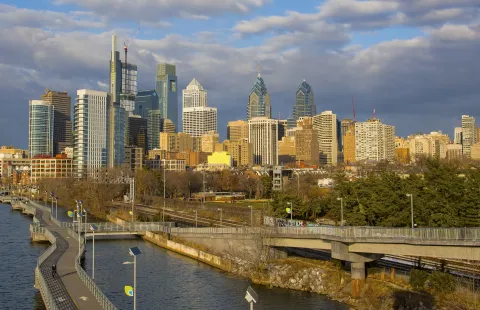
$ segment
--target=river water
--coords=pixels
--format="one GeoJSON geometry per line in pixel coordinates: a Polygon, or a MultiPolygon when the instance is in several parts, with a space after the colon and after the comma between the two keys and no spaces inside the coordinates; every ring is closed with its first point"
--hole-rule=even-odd
{"type": "MultiPolygon", "coordinates": [[[[244,297],[246,288],[250,285],[250,280],[228,274],[217,269],[183,256],[158,247],[139,238],[133,238],[125,240],[103,239],[97,238],[95,242],[95,281],[114,304],[121,309],[133,309],[133,298],[125,295],[124,285],[133,285],[133,264],[123,264],[133,259],[128,253],[128,248],[136,246],[143,252],[137,259],[137,309],[250,309],[244,297]]],[[[0,279],[0,309],[44,309],[39,293],[33,288],[36,259],[49,245],[30,243],[28,230],[31,219],[11,210],[9,205],[0,205],[0,279]]],[[[252,285],[259,296],[259,301],[253,309],[309,309],[342,310],[348,307],[318,294],[252,285]]],[[[92,271],[92,243],[88,241],[86,256],[84,267],[90,276],[92,271]]]]}

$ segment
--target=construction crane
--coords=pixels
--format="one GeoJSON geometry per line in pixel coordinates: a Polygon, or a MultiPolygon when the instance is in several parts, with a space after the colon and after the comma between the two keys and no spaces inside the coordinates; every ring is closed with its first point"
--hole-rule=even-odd
{"type": "Polygon", "coordinates": [[[134,36],[130,38],[125,42],[124,43],[125,61],[125,76],[124,81],[125,79],[124,86],[124,91],[122,92],[126,93],[127,91],[128,70],[127,53],[128,55],[128,47],[132,44],[140,30],[140,28],[138,28],[134,36]]]}

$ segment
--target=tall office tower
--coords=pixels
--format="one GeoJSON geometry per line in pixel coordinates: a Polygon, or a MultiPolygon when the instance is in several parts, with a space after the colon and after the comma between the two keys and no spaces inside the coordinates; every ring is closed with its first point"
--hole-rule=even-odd
{"type": "Polygon", "coordinates": [[[227,139],[231,141],[236,141],[242,139],[248,139],[248,122],[243,120],[239,120],[235,121],[229,121],[227,125],[227,139]]]}
{"type": "MultiPolygon", "coordinates": [[[[77,91],[76,103],[74,109],[74,177],[79,178],[83,178],[89,175],[94,175],[98,169],[106,167],[109,150],[109,120],[111,99],[109,94],[105,92],[92,90],[83,89],[77,91]]],[[[111,113],[115,116],[115,112],[111,113]]]]}
{"type": "Polygon", "coordinates": [[[181,132],[177,134],[178,140],[178,152],[194,151],[194,144],[193,137],[192,137],[189,135],[181,132]]]}
{"type": "Polygon", "coordinates": [[[117,51],[116,40],[116,35],[112,35],[112,46],[110,64],[110,88],[109,92],[111,95],[111,99],[112,103],[115,102],[119,103],[120,98],[120,94],[122,90],[122,65],[119,52],[117,51]]]}
{"type": "Polygon", "coordinates": [[[177,80],[176,71],[176,66],[172,64],[162,63],[157,65],[157,69],[156,84],[155,89],[157,93],[159,101],[159,109],[161,112],[162,118],[169,119],[174,123],[177,130],[179,129],[178,112],[177,80]]]}
{"type": "Polygon", "coordinates": [[[337,124],[337,116],[331,111],[325,111],[313,117],[313,127],[318,133],[318,144],[319,150],[320,164],[325,165],[336,165],[338,156],[338,140],[337,135],[338,131],[337,124]]]}
{"type": "Polygon", "coordinates": [[[34,158],[40,156],[52,156],[54,149],[54,106],[49,102],[42,100],[31,100],[29,103],[29,140],[28,149],[30,158],[34,158]]]}
{"type": "Polygon", "coordinates": [[[132,114],[135,109],[135,103],[136,99],[135,97],[138,89],[137,84],[137,80],[138,76],[137,65],[133,64],[121,62],[122,74],[122,81],[120,97],[120,106],[125,109],[126,114],[132,114]]]}
{"type": "Polygon", "coordinates": [[[207,92],[199,82],[194,78],[183,92],[183,132],[195,137],[199,137],[204,134],[212,131],[217,132],[217,108],[208,107],[207,102],[207,92]]]}
{"type": "Polygon", "coordinates": [[[258,75],[256,80],[252,88],[249,96],[249,100],[247,110],[247,119],[249,120],[255,117],[265,117],[270,120],[271,116],[271,109],[270,96],[268,92],[263,79],[260,73],[260,66],[258,66],[258,75]]]}
{"type": "Polygon", "coordinates": [[[146,119],[148,118],[148,114],[150,110],[159,110],[159,105],[158,98],[157,94],[155,90],[143,90],[137,92],[135,99],[135,107],[134,114],[146,119]]]}
{"type": "Polygon", "coordinates": [[[390,125],[383,124],[379,119],[371,119],[366,122],[355,122],[355,152],[356,161],[367,160],[380,161],[384,160],[393,161],[395,157],[395,127],[390,125]]]}
{"type": "Polygon", "coordinates": [[[160,134],[163,130],[163,119],[160,110],[150,110],[148,113],[147,126],[147,130],[148,150],[158,149],[160,147],[159,140],[160,134]]]}
{"type": "Polygon", "coordinates": [[[313,117],[316,113],[316,107],[314,103],[314,95],[310,85],[304,80],[298,87],[296,92],[295,103],[293,110],[293,118],[296,122],[300,117],[307,116],[313,117]]]}
{"type": "Polygon", "coordinates": [[[302,128],[296,131],[295,132],[295,144],[296,148],[295,152],[296,156],[296,160],[302,161],[306,164],[311,165],[318,165],[319,161],[319,142],[318,137],[319,135],[317,130],[313,129],[312,117],[302,116],[297,122],[297,126],[302,128]]]}
{"type": "Polygon", "coordinates": [[[476,143],[475,138],[475,118],[471,116],[467,115],[462,115],[462,143],[463,155],[467,157],[468,158],[470,158],[471,150],[472,145],[476,143]]]}
{"type": "Polygon", "coordinates": [[[462,127],[455,127],[454,132],[454,144],[462,144],[462,127]]]}
{"type": "Polygon", "coordinates": [[[53,145],[53,153],[54,155],[62,153],[66,147],[71,147],[73,144],[72,130],[71,115],[71,98],[66,91],[62,92],[53,91],[47,88],[42,96],[42,100],[51,103],[54,107],[54,122],[53,145]]]}
{"type": "Polygon", "coordinates": [[[282,139],[286,134],[286,132],[288,128],[288,120],[280,120],[279,118],[278,123],[278,141],[281,141],[282,139]]]}
{"type": "Polygon", "coordinates": [[[182,99],[183,104],[183,108],[202,107],[207,107],[207,90],[194,78],[187,86],[182,92],[183,100],[182,99]]]}
{"type": "Polygon", "coordinates": [[[162,132],[173,133],[177,132],[176,131],[176,128],[174,123],[169,119],[163,119],[163,127],[162,132]]]}
{"type": "Polygon", "coordinates": [[[159,142],[160,146],[160,150],[163,150],[169,152],[178,152],[178,135],[175,133],[169,133],[161,132],[160,135],[159,142]]]}
{"type": "Polygon", "coordinates": [[[278,121],[276,120],[265,117],[254,117],[248,121],[249,125],[249,141],[253,146],[253,163],[256,165],[266,166],[267,165],[278,165],[278,121]]]}
{"type": "Polygon", "coordinates": [[[215,150],[215,146],[219,141],[219,134],[214,131],[210,132],[208,132],[202,135],[201,138],[201,148],[202,152],[206,152],[213,153],[215,150]]]}
{"type": "Polygon", "coordinates": [[[133,115],[129,117],[129,127],[128,125],[129,133],[128,131],[129,137],[129,142],[126,146],[134,146],[140,148],[142,148],[144,153],[146,153],[148,146],[148,133],[147,129],[148,125],[148,121],[147,118],[143,118],[138,115],[133,115]]]}
{"type": "Polygon", "coordinates": [[[343,119],[342,122],[342,134],[343,150],[344,162],[348,164],[348,163],[352,163],[356,161],[355,156],[355,121],[348,119],[343,119]]]}

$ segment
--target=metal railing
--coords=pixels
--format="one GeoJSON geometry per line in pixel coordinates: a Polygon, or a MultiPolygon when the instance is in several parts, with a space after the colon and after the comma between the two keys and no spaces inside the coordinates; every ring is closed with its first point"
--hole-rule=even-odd
{"type": "Polygon", "coordinates": [[[42,228],[44,233],[48,239],[52,244],[45,252],[41,254],[37,260],[37,266],[35,274],[38,283],[40,287],[39,288],[40,291],[47,309],[58,309],[56,302],[49,290],[45,280],[42,273],[40,269],[42,264],[57,248],[56,239],[54,235],[50,231],[44,227],[34,227],[37,228],[42,228]]]}
{"type": "Polygon", "coordinates": [[[32,224],[30,224],[30,233],[34,233],[45,234],[45,227],[42,227],[38,225],[32,224]]]}
{"type": "Polygon", "coordinates": [[[362,241],[371,240],[379,241],[380,240],[398,240],[428,242],[435,242],[452,241],[459,242],[463,241],[467,242],[476,241],[480,241],[480,228],[417,228],[413,229],[409,228],[358,227],[320,226],[318,227],[253,227],[236,228],[232,227],[224,228],[170,228],[171,234],[186,234],[190,233],[201,234],[257,234],[262,233],[272,235],[278,235],[294,237],[299,236],[310,236],[313,238],[333,238],[362,241]]]}
{"type": "MultiPolygon", "coordinates": [[[[172,226],[170,222],[143,222],[125,223],[119,224],[107,222],[100,223],[87,223],[87,232],[90,232],[89,225],[93,224],[97,226],[96,232],[138,232],[151,231],[168,232],[169,227],[172,226]]],[[[67,223],[63,222],[61,227],[66,227],[71,229],[78,230],[78,223],[67,223]]],[[[85,223],[82,223],[81,231],[85,231],[85,223]]]]}
{"type": "Polygon", "coordinates": [[[68,229],[68,233],[73,237],[80,240],[81,246],[80,252],[77,256],[75,260],[75,268],[80,279],[92,293],[95,297],[98,302],[99,302],[103,309],[110,310],[116,310],[118,309],[108,298],[88,275],[82,267],[80,263],[82,254],[84,251],[85,246],[84,242],[84,238],[79,238],[79,236],[73,229],[68,229]]]}

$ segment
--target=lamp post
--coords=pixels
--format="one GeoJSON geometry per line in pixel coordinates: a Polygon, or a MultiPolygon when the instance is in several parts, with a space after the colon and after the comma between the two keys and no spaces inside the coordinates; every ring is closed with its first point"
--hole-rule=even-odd
{"type": "Polygon", "coordinates": [[[90,226],[90,230],[91,230],[93,234],[92,241],[92,280],[96,279],[95,278],[95,231],[98,229],[96,225],[92,224],[90,226]]]}
{"type": "Polygon", "coordinates": [[[51,206],[51,215],[53,215],[54,211],[53,207],[54,193],[52,192],[50,192],[51,206]]]}
{"type": "Polygon", "coordinates": [[[411,227],[413,230],[414,226],[414,222],[413,207],[413,195],[409,193],[407,193],[406,196],[409,197],[410,197],[411,205],[411,227]]]}
{"type": "Polygon", "coordinates": [[[248,207],[249,207],[251,211],[250,214],[251,212],[250,216],[251,222],[250,220],[251,224],[251,227],[253,227],[253,208],[250,204],[248,207]]]}
{"type": "Polygon", "coordinates": [[[48,201],[47,195],[47,191],[45,190],[44,189],[45,197],[44,205],[46,208],[47,204],[47,199],[48,201]]]}
{"type": "Polygon", "coordinates": [[[195,212],[195,225],[196,229],[198,226],[198,222],[197,217],[198,219],[198,214],[197,210],[193,211],[195,212]]]}
{"type": "Polygon", "coordinates": [[[85,246],[87,241],[87,237],[86,233],[88,229],[88,219],[87,217],[88,213],[88,209],[84,209],[83,211],[85,212],[85,228],[84,232],[85,230],[84,237],[85,237],[84,242],[85,240],[85,246]]]}
{"type": "Polygon", "coordinates": [[[55,202],[55,218],[58,219],[58,197],[56,197],[52,196],[52,203],[54,199],[55,202]]]}
{"type": "Polygon", "coordinates": [[[292,202],[287,202],[287,205],[290,205],[290,209],[291,219],[292,223],[291,223],[293,226],[293,206],[292,202]]]}
{"type": "Polygon", "coordinates": [[[78,254],[80,257],[81,253],[81,240],[82,222],[82,212],[81,214],[82,206],[82,201],[80,200],[76,200],[77,214],[77,221],[78,229],[77,229],[79,237],[78,241],[79,243],[79,250],[78,254]]]}
{"type": "Polygon", "coordinates": [[[218,208],[218,211],[220,211],[220,228],[222,225],[222,210],[223,212],[222,208],[218,208]]]}
{"type": "Polygon", "coordinates": [[[206,200],[205,185],[206,181],[205,180],[205,167],[204,165],[204,169],[202,173],[203,177],[203,193],[202,208],[205,208],[205,198],[206,200]]]}
{"type": "Polygon", "coordinates": [[[135,180],[134,178],[130,178],[130,192],[132,208],[131,212],[132,218],[132,224],[134,221],[134,214],[135,196],[135,180]]]}
{"type": "Polygon", "coordinates": [[[129,248],[129,254],[134,257],[134,263],[133,261],[134,267],[134,287],[133,291],[134,303],[134,310],[136,310],[136,298],[137,294],[136,287],[136,257],[142,253],[138,247],[131,247],[133,248],[129,248]]]}
{"type": "Polygon", "coordinates": [[[341,205],[341,226],[344,226],[344,220],[343,205],[343,197],[340,197],[336,199],[339,200],[341,205]]]}
{"type": "Polygon", "coordinates": [[[163,183],[164,187],[163,191],[164,197],[163,202],[162,217],[162,221],[165,222],[164,212],[166,203],[166,165],[164,165],[164,171],[163,178],[164,176],[163,183]]]}

